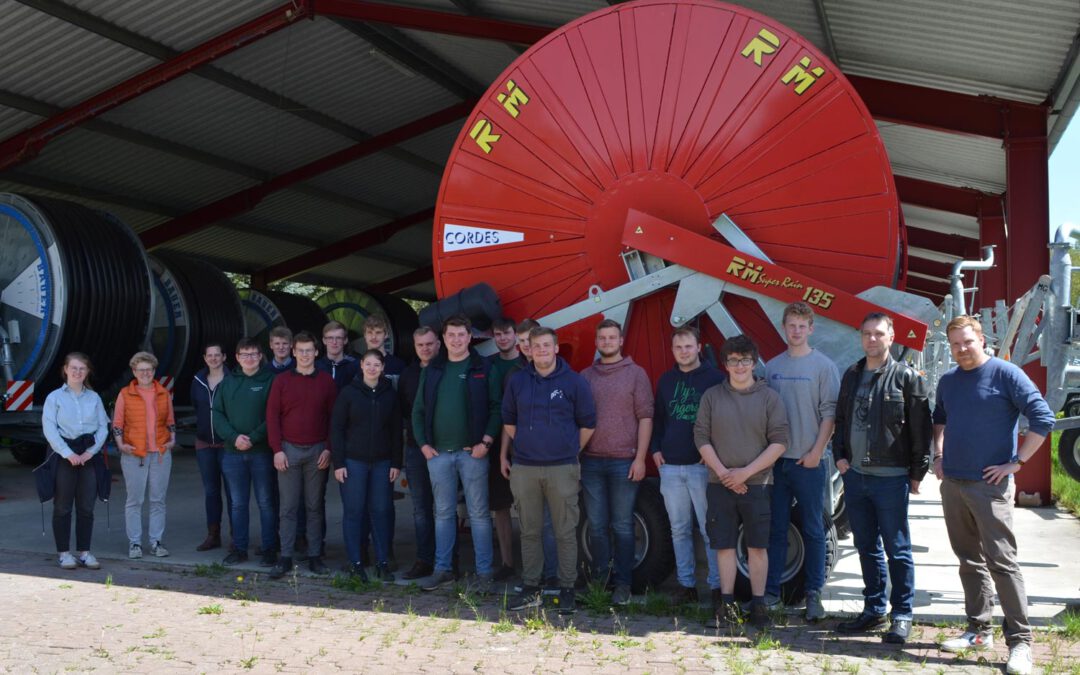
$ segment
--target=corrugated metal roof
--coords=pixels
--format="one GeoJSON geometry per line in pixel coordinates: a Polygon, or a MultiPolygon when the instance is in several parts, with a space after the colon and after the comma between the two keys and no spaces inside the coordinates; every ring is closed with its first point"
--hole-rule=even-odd
{"type": "Polygon", "coordinates": [[[322,266],[318,269],[319,275],[332,278],[339,278],[348,283],[364,286],[411,271],[410,269],[379,260],[366,257],[349,256],[322,266]]]}
{"type": "Polygon", "coordinates": [[[69,4],[118,26],[147,37],[180,51],[187,50],[285,3],[280,0],[185,0],[181,3],[171,0],[83,0],[64,0],[69,4]]]}
{"type": "Polygon", "coordinates": [[[400,144],[401,147],[413,153],[443,166],[448,159],[457,137],[461,130],[461,124],[449,124],[400,144]]]}
{"type": "Polygon", "coordinates": [[[34,195],[64,200],[81,204],[90,208],[108,212],[136,231],[159,224],[168,219],[164,216],[122,206],[75,194],[57,192],[6,180],[0,180],[0,192],[9,192],[24,195],[32,199],[34,195]]]}
{"type": "Polygon", "coordinates": [[[43,118],[36,115],[12,108],[4,106],[0,106],[0,138],[6,138],[23,130],[41,121],[43,118]]]}
{"type": "Polygon", "coordinates": [[[216,63],[217,67],[293,99],[372,134],[380,133],[454,104],[460,99],[419,75],[410,75],[371,55],[372,45],[333,22],[326,19],[302,22],[223,58],[216,63]]]}
{"type": "Polygon", "coordinates": [[[1000,140],[973,136],[964,136],[887,122],[878,122],[877,126],[887,149],[894,173],[956,186],[973,188],[988,192],[999,193],[1005,190],[1005,153],[1000,140]]]}
{"type": "Polygon", "coordinates": [[[977,239],[979,235],[979,221],[973,217],[918,206],[905,203],[901,205],[905,223],[907,227],[915,227],[947,234],[964,236],[977,239]]]}
{"type": "Polygon", "coordinates": [[[974,94],[987,94],[1036,103],[1044,101],[1054,84],[1080,24],[1080,4],[1074,0],[1040,0],[1037,4],[1000,0],[981,0],[977,3],[930,0],[906,0],[902,2],[883,2],[879,0],[824,0],[844,72],[974,94]]]}
{"type": "Polygon", "coordinates": [[[433,205],[437,194],[440,177],[384,154],[366,157],[308,181],[312,185],[347,195],[353,195],[378,204],[404,215],[433,205]]]}
{"type": "Polygon", "coordinates": [[[277,174],[322,157],[353,144],[350,140],[289,114],[194,75],[188,75],[137,98],[103,115],[106,120],[261,168],[277,174]]]}
{"type": "Polygon", "coordinates": [[[156,60],[109,40],[11,0],[4,0],[0,5],[3,11],[3,19],[0,23],[0,42],[3,46],[3,57],[0,61],[0,81],[6,90],[58,105],[70,106],[158,63],[156,60]]]}
{"type": "Polygon", "coordinates": [[[439,55],[446,61],[478,82],[487,85],[496,80],[507,66],[519,55],[509,44],[488,40],[463,38],[422,31],[405,29],[401,32],[424,47],[439,55]]]}
{"type": "Polygon", "coordinates": [[[182,239],[169,243],[164,249],[194,255],[205,256],[212,259],[235,261],[238,270],[251,271],[291,258],[308,250],[306,247],[268,236],[216,226],[211,226],[182,239]]]}
{"type": "Polygon", "coordinates": [[[330,243],[385,221],[380,217],[361,213],[348,207],[292,190],[286,190],[269,195],[244,219],[258,222],[273,223],[278,229],[294,229],[296,234],[330,243]]]}
{"type": "Polygon", "coordinates": [[[475,4],[483,16],[496,16],[507,20],[553,26],[559,26],[598,9],[606,8],[610,4],[602,0],[544,0],[540,2],[533,0],[476,0],[475,4]]]}

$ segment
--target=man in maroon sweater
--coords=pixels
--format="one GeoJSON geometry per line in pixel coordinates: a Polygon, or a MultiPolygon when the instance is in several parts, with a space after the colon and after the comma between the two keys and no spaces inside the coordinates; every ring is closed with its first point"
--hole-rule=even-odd
{"type": "Polygon", "coordinates": [[[266,418],[268,439],[274,454],[274,465],[279,473],[281,558],[268,575],[276,580],[293,570],[292,554],[295,542],[298,506],[302,496],[306,507],[309,566],[313,573],[322,574],[328,570],[321,558],[323,523],[322,503],[331,456],[328,444],[330,420],[337,391],[333,378],[327,373],[314,368],[317,352],[315,336],[303,331],[294,337],[293,354],[296,364],[294,369],[281,374],[274,379],[268,401],[266,418]]]}

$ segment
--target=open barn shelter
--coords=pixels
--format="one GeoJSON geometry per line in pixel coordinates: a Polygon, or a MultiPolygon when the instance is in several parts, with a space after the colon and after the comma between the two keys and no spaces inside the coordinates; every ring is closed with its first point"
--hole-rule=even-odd
{"type": "MultiPolygon", "coordinates": [[[[493,83],[525,50],[568,22],[609,5],[597,0],[417,0],[409,3],[344,0],[2,0],[4,57],[0,70],[0,190],[66,199],[113,213],[136,231],[146,249],[193,255],[230,272],[250,274],[254,289],[285,279],[426,299],[436,298],[431,235],[443,170],[478,102],[499,94],[493,83]]],[[[1048,269],[1047,159],[1080,102],[1080,4],[1073,0],[942,2],[927,0],[748,0],[737,5],[770,18],[804,38],[841,70],[870,113],[887,153],[901,209],[898,284],[937,303],[949,292],[948,276],[955,261],[980,258],[981,246],[995,245],[995,266],[965,281],[976,288],[973,307],[1018,299],[1048,269]]],[[[1048,453],[1042,453],[1023,490],[1049,492],[1048,453]]]]}

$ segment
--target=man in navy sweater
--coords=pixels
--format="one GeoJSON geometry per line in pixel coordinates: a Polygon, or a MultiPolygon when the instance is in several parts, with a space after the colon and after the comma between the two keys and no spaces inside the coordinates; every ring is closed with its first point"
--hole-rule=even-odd
{"type": "Polygon", "coordinates": [[[987,355],[981,324],[971,316],[960,316],[949,322],[946,332],[956,367],[943,375],[939,383],[934,414],[934,473],[941,481],[942,506],[950,542],[960,564],[959,574],[964,591],[968,626],[962,636],[945,641],[940,648],[950,652],[991,650],[992,646],[991,622],[996,589],[1004,615],[1004,636],[1010,651],[1006,672],[1022,674],[1032,672],[1031,644],[1033,635],[1028,620],[1025,584],[1016,559],[1016,540],[1011,526],[1015,486],[1012,477],[1037,452],[1054,427],[1054,415],[1035,385],[1017,365],[987,355]],[[1022,444],[1017,449],[1017,420],[1022,413],[1030,424],[1022,444]]]}
{"type": "Polygon", "coordinates": [[[502,474],[508,478],[518,511],[522,547],[523,585],[521,593],[509,602],[508,609],[519,610],[541,606],[540,580],[543,569],[542,533],[545,502],[550,510],[556,538],[559,564],[559,607],[564,613],[573,611],[575,601],[573,588],[577,573],[577,551],[576,528],[579,520],[578,497],[580,478],[579,454],[594,432],[597,422],[595,403],[588,383],[558,356],[558,335],[550,328],[536,327],[530,333],[530,348],[533,361],[528,367],[511,375],[502,402],[502,416],[505,430],[514,442],[513,468],[505,451],[501,459],[502,474]]]}
{"type": "MultiPolygon", "coordinates": [[[[695,574],[694,520],[704,541],[706,550],[710,550],[706,529],[708,468],[702,463],[700,454],[694,442],[693,431],[701,398],[706,390],[722,382],[726,376],[711,364],[702,364],[700,334],[693,327],[681,327],[672,334],[672,350],[676,365],[660,377],[655,398],[654,425],[649,449],[660,474],[660,488],[670,522],[679,587],[672,599],[673,604],[696,603],[698,599],[695,574]]],[[[713,590],[721,588],[716,556],[708,554],[708,586],[713,590]]]]}

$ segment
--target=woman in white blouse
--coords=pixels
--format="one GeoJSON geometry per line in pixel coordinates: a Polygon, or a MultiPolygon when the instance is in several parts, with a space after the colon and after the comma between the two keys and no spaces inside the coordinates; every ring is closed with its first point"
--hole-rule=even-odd
{"type": "Polygon", "coordinates": [[[101,566],[90,551],[97,486],[96,472],[91,460],[102,448],[107,437],[109,421],[99,395],[88,387],[87,380],[92,371],[91,361],[84,353],[72,352],[65,357],[62,373],[66,383],[48,395],[43,406],[42,417],[43,432],[51,448],[59,457],[55,465],[55,486],[52,523],[60,568],[71,569],[81,566],[96,570],[101,566]],[[70,552],[71,515],[73,504],[76,512],[76,556],[70,552]]]}

